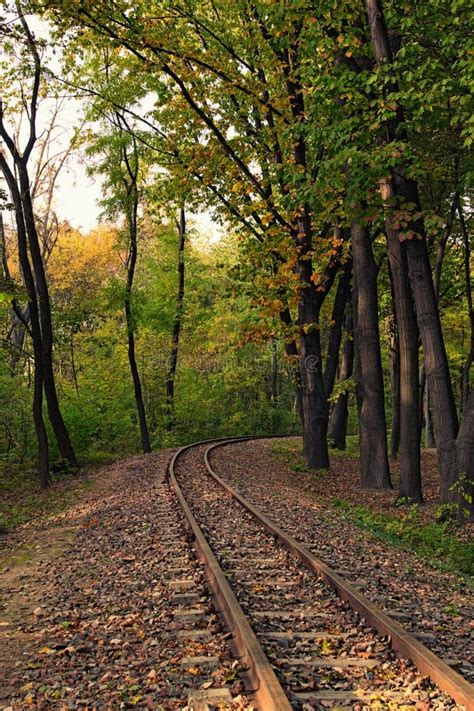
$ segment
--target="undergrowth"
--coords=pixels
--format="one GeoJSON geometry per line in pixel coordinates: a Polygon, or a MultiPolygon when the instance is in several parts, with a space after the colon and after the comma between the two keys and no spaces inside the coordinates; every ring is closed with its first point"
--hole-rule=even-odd
{"type": "Polygon", "coordinates": [[[393,515],[386,512],[378,513],[371,510],[362,505],[353,504],[343,499],[335,498],[330,503],[342,513],[344,517],[354,522],[363,529],[368,530],[380,539],[405,549],[410,550],[425,558],[431,563],[445,570],[456,572],[468,577],[474,576],[474,543],[459,541],[456,536],[455,524],[449,520],[426,523],[420,521],[418,505],[412,505],[403,514],[393,515]]]}

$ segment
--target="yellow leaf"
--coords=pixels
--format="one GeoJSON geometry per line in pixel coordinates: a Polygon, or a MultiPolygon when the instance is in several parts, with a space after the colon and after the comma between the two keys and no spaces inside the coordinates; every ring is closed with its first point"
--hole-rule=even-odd
{"type": "Polygon", "coordinates": [[[197,675],[201,672],[200,671],[197,667],[191,667],[187,669],[188,672],[193,675],[197,675]]]}
{"type": "Polygon", "coordinates": [[[52,649],[47,646],[44,646],[40,648],[38,653],[43,655],[46,654],[54,654],[54,650],[52,649]]]}

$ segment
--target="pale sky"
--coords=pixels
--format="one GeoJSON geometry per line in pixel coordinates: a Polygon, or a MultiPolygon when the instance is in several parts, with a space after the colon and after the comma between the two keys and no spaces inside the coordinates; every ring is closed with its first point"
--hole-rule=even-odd
{"type": "MultiPolygon", "coordinates": [[[[60,219],[68,220],[73,227],[87,232],[99,224],[101,209],[98,203],[102,199],[101,188],[102,181],[100,175],[91,176],[87,172],[84,156],[77,152],[70,156],[67,164],[63,167],[56,185],[53,206],[60,219]]],[[[65,150],[68,146],[74,130],[81,120],[82,110],[80,99],[66,99],[60,113],[59,127],[57,131],[54,146],[54,153],[65,150]]],[[[203,211],[190,216],[195,227],[212,243],[218,240],[223,232],[222,227],[215,222],[209,212],[203,211]]],[[[50,112],[54,102],[47,99],[41,102],[38,114],[37,131],[39,137],[48,125],[50,112]]],[[[44,21],[36,17],[28,16],[29,26],[38,37],[50,37],[49,27],[44,21]]],[[[48,53],[48,63],[53,72],[61,74],[61,55],[48,53]]],[[[31,161],[30,176],[33,177],[35,157],[38,153],[38,149],[34,150],[31,161]]],[[[11,117],[15,124],[18,113],[14,112],[11,117]]],[[[10,129],[16,132],[15,128],[10,124],[10,129]]]]}

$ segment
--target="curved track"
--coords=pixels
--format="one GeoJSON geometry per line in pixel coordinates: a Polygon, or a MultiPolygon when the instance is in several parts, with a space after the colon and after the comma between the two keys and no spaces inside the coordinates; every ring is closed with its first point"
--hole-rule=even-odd
{"type": "Polygon", "coordinates": [[[250,439],[246,437],[193,444],[178,450],[170,463],[169,476],[189,525],[218,609],[232,634],[234,650],[247,668],[244,681],[254,704],[264,711],[284,711],[303,708],[393,708],[474,709],[474,687],[367,599],[354,587],[282,530],[222,479],[212,468],[211,455],[215,448],[250,439]]]}

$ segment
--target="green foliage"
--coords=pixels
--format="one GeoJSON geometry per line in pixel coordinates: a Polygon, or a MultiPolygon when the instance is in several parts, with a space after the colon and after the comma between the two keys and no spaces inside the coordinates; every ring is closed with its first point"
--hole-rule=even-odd
{"type": "Polygon", "coordinates": [[[444,519],[426,525],[420,522],[418,505],[412,505],[402,515],[392,515],[385,513],[376,513],[361,505],[354,505],[343,499],[333,499],[331,503],[349,520],[353,521],[362,528],[369,531],[379,538],[414,552],[428,560],[433,565],[468,576],[474,576],[474,543],[460,541],[456,536],[452,528],[452,521],[444,519]]]}

